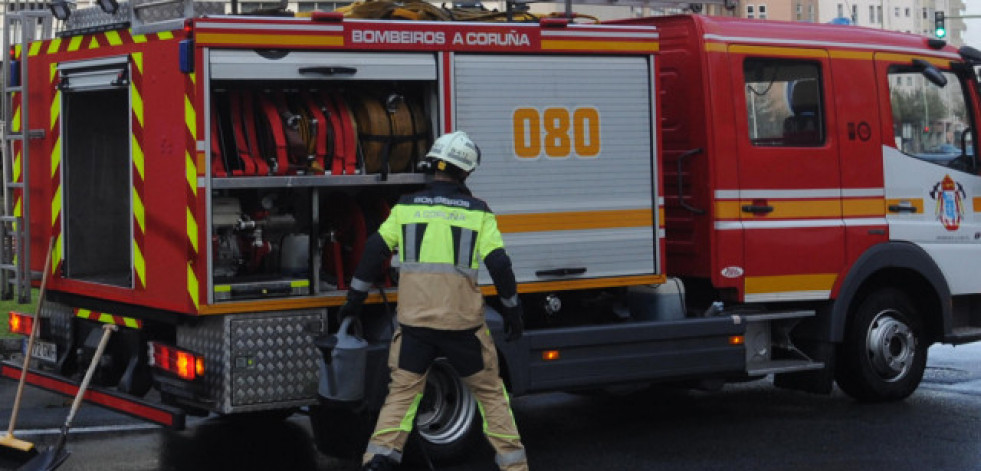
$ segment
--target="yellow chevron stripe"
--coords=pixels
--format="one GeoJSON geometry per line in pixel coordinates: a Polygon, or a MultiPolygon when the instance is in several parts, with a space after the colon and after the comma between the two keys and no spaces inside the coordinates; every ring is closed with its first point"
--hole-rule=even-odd
{"type": "Polygon", "coordinates": [[[21,150],[18,148],[15,154],[15,157],[12,170],[12,177],[14,182],[19,182],[21,174],[21,150]]]}
{"type": "Polygon", "coordinates": [[[186,125],[192,137],[192,139],[197,140],[196,129],[196,116],[195,111],[193,105],[190,101],[190,98],[185,94],[184,98],[185,116],[186,125]]]}
{"type": "Polygon", "coordinates": [[[122,45],[123,43],[122,39],[117,31],[109,31],[104,34],[111,46],[115,46],[122,45]]]}
{"type": "Polygon", "coordinates": [[[192,84],[196,84],[196,73],[192,72],[189,74],[188,74],[192,84]]]}
{"type": "Polygon", "coordinates": [[[11,131],[16,132],[14,133],[20,132],[21,126],[21,108],[19,103],[15,104],[14,113],[11,125],[11,131]]]}
{"type": "Polygon", "coordinates": [[[187,208],[186,213],[186,224],[187,236],[192,245],[195,253],[198,253],[199,250],[198,245],[198,226],[195,218],[192,213],[190,208],[187,208]]]}
{"type": "Polygon", "coordinates": [[[158,33],[157,34],[158,39],[162,40],[166,40],[173,39],[174,37],[173,33],[170,31],[166,31],[158,33]]]}
{"type": "MultiPolygon", "coordinates": [[[[141,321],[135,318],[120,316],[115,316],[110,313],[94,312],[99,315],[95,321],[103,323],[119,325],[134,329],[141,329],[141,321]]],[[[75,308],[75,317],[90,320],[93,313],[91,310],[80,308],[75,308]]]]}
{"type": "Polygon", "coordinates": [[[144,170],[145,157],[141,147],[135,135],[132,135],[131,138],[132,144],[133,162],[134,166],[137,170],[141,179],[145,179],[144,170]]]}
{"type": "Polygon", "coordinates": [[[63,234],[59,233],[54,247],[52,255],[51,274],[54,274],[62,259],[62,248],[63,240],[62,235],[63,234]]]}
{"type": "Polygon", "coordinates": [[[62,154],[61,145],[61,136],[59,135],[54,144],[52,148],[52,151],[50,159],[50,177],[53,178],[60,167],[61,156],[62,154]]]}
{"type": "Polygon", "coordinates": [[[146,265],[144,257],[140,247],[138,245],[134,239],[133,244],[134,267],[140,282],[143,287],[147,287],[146,276],[146,265]]]}
{"type": "Polygon", "coordinates": [[[186,180],[188,185],[194,195],[197,196],[197,189],[196,185],[197,169],[193,160],[189,153],[185,150],[185,154],[186,180]]]}
{"type": "Polygon", "coordinates": [[[141,197],[134,186],[132,191],[133,195],[133,211],[134,217],[137,221],[141,233],[145,233],[145,208],[142,201],[141,197]]]}
{"type": "Polygon", "coordinates": [[[136,64],[138,72],[142,75],[144,72],[144,68],[143,53],[138,52],[132,55],[135,64],[136,64]]]}
{"type": "Polygon", "coordinates": [[[200,309],[199,296],[199,283],[190,262],[187,262],[187,287],[188,293],[196,310],[200,309]]]}
{"type": "Polygon", "coordinates": [[[62,190],[61,185],[58,185],[52,198],[51,205],[51,226],[53,227],[57,224],[59,220],[62,207],[62,190]]]}
{"type": "Polygon", "coordinates": [[[32,43],[31,42],[28,55],[31,56],[37,56],[40,51],[40,50],[42,43],[41,41],[36,41],[32,43]]]}
{"type": "Polygon", "coordinates": [[[58,123],[60,117],[61,101],[61,93],[59,89],[55,93],[50,109],[50,130],[53,131],[58,123]]]}
{"type": "Polygon", "coordinates": [[[133,42],[139,44],[146,43],[147,39],[145,35],[134,35],[132,34],[132,30],[130,30],[131,36],[133,38],[133,42]]]}
{"type": "Polygon", "coordinates": [[[22,47],[21,44],[16,44],[14,47],[14,60],[19,60],[21,55],[21,51],[22,47]]]}
{"type": "Polygon", "coordinates": [[[144,104],[140,92],[136,89],[135,82],[131,86],[131,93],[133,113],[136,117],[141,127],[144,127],[144,104]]]}
{"type": "Polygon", "coordinates": [[[22,216],[22,199],[19,197],[16,199],[14,208],[13,213],[15,217],[19,217],[22,216]]]}
{"type": "MultiPolygon", "coordinates": [[[[47,54],[53,54],[57,52],[60,47],[62,40],[61,38],[55,38],[50,41],[47,51],[47,54]]],[[[53,67],[56,64],[52,64],[53,67]]]]}
{"type": "Polygon", "coordinates": [[[68,47],[68,52],[74,52],[78,50],[81,44],[83,37],[81,36],[76,36],[71,38],[68,47]]]}
{"type": "Polygon", "coordinates": [[[97,49],[99,48],[99,44],[96,36],[92,36],[92,37],[88,45],[88,49],[97,49]]]}

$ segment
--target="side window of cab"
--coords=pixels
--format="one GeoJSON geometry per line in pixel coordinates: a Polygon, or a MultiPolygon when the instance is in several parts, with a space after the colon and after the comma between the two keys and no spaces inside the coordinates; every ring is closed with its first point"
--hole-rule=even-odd
{"type": "Polygon", "coordinates": [[[751,58],[744,61],[745,91],[750,141],[756,147],[816,147],[824,145],[826,130],[823,97],[821,96],[820,65],[816,62],[801,60],[762,58],[751,58]]]}
{"type": "Polygon", "coordinates": [[[964,172],[978,173],[975,138],[966,87],[958,75],[950,71],[934,70],[947,81],[929,80],[927,75],[914,67],[894,66],[889,69],[888,78],[894,137],[896,148],[911,157],[964,172]]]}

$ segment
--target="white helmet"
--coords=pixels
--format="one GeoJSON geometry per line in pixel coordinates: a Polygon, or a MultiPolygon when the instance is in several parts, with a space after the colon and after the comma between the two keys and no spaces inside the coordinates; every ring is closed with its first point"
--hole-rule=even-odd
{"type": "Polygon", "coordinates": [[[464,131],[456,131],[439,136],[433,144],[431,150],[427,153],[426,158],[443,161],[456,167],[468,174],[474,170],[480,163],[480,150],[467,135],[464,131]]]}

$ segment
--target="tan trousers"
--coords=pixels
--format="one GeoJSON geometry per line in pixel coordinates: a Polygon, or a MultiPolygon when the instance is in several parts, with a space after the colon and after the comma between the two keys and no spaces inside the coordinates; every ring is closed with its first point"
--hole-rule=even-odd
{"type": "MultiPolygon", "coordinates": [[[[472,334],[478,337],[484,367],[479,371],[462,379],[473,393],[483,418],[483,431],[496,452],[496,462],[503,471],[527,471],[528,467],[524,449],[510,408],[508,396],[498,372],[497,356],[489,330],[484,326],[472,334]]],[[[400,329],[393,338],[389,360],[391,375],[389,392],[364,456],[364,463],[369,462],[374,455],[384,455],[400,463],[402,456],[402,451],[410,433],[422,398],[428,372],[420,374],[400,368],[400,355],[414,353],[402,350],[403,334],[400,329]]]]}

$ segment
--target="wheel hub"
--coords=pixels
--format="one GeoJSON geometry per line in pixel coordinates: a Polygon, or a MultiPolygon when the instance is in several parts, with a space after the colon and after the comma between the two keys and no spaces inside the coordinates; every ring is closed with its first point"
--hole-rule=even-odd
{"type": "Polygon", "coordinates": [[[476,404],[467,388],[450,367],[437,362],[430,370],[428,377],[423,399],[419,406],[416,418],[416,426],[419,433],[427,442],[438,444],[447,444],[458,440],[467,433],[476,412],[476,404]]]}
{"type": "Polygon", "coordinates": [[[893,382],[902,379],[911,370],[916,351],[915,337],[912,330],[906,323],[894,316],[895,312],[889,311],[880,312],[870,325],[867,337],[868,355],[874,372],[886,381],[893,382]]]}

